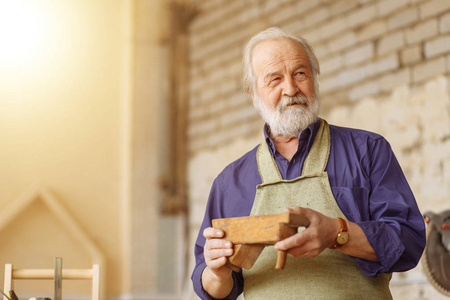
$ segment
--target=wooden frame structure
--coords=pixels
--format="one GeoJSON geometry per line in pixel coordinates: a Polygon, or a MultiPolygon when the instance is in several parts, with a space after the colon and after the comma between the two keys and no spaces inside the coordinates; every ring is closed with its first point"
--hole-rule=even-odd
{"type": "MultiPolygon", "coordinates": [[[[36,183],[24,192],[21,196],[0,212],[0,232],[6,228],[8,224],[18,217],[21,212],[25,210],[35,201],[41,201],[55,218],[63,225],[62,228],[79,243],[81,248],[85,249],[90,256],[94,264],[92,269],[83,269],[63,270],[62,279],[91,279],[95,282],[95,278],[103,281],[98,283],[99,289],[99,297],[93,299],[103,298],[105,294],[105,258],[103,253],[94,242],[77,221],[54,195],[46,188],[41,185],[36,183]],[[100,265],[101,267],[102,276],[93,274],[96,272],[100,274],[100,265]],[[80,276],[83,278],[74,278],[74,276],[80,276]]],[[[9,292],[6,283],[7,278],[14,279],[52,279],[54,275],[54,269],[38,269],[34,270],[30,269],[13,269],[12,264],[6,264],[5,269],[5,287],[4,291],[9,292]],[[38,278],[32,278],[33,276],[38,278]]],[[[2,298],[6,300],[6,296],[2,298]]]]}
{"type": "MultiPolygon", "coordinates": [[[[92,300],[100,300],[100,265],[94,264],[92,269],[62,269],[62,264],[55,262],[55,269],[14,269],[12,264],[5,264],[4,291],[9,292],[13,287],[13,281],[20,279],[44,280],[47,279],[54,280],[55,284],[55,296],[54,300],[61,300],[61,280],[92,280],[92,300]]],[[[2,300],[8,300],[5,296],[2,300]]]]}

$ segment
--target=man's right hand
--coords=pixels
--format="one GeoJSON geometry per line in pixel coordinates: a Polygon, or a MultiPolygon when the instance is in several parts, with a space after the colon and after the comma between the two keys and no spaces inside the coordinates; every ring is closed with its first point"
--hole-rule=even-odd
{"type": "Polygon", "coordinates": [[[231,276],[231,269],[225,266],[227,262],[227,258],[233,254],[233,247],[232,243],[223,239],[224,233],[221,229],[216,229],[211,227],[207,227],[203,232],[203,236],[207,239],[204,246],[204,257],[208,268],[217,276],[221,278],[226,278],[231,276]]]}
{"type": "Polygon", "coordinates": [[[204,256],[207,266],[203,272],[202,277],[202,282],[204,290],[211,296],[215,298],[224,298],[229,295],[233,287],[232,270],[226,266],[227,260],[233,253],[233,244],[230,242],[223,239],[224,233],[222,230],[209,227],[203,231],[203,235],[206,239],[204,247],[204,256]]]}

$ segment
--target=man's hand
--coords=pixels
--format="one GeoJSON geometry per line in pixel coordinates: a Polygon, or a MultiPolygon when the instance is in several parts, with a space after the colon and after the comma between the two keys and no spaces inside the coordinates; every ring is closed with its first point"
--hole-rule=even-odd
{"type": "Polygon", "coordinates": [[[325,249],[331,247],[334,243],[336,236],[340,229],[339,221],[335,218],[331,218],[311,209],[298,207],[288,208],[286,212],[294,213],[306,216],[310,220],[310,225],[305,229],[303,231],[275,244],[275,249],[280,250],[287,250],[289,254],[295,257],[314,257],[320,254],[325,249]]]}
{"type": "Polygon", "coordinates": [[[202,277],[202,283],[205,290],[209,295],[215,298],[224,298],[229,295],[233,287],[232,270],[225,266],[227,262],[227,258],[233,254],[233,246],[231,242],[222,239],[224,233],[222,230],[209,227],[203,231],[203,235],[206,239],[204,247],[204,256],[207,266],[203,272],[202,277]]]}
{"type": "Polygon", "coordinates": [[[203,235],[206,239],[204,250],[204,255],[205,261],[208,267],[217,277],[224,278],[231,276],[231,269],[224,267],[227,261],[227,257],[233,255],[233,246],[231,242],[222,239],[225,233],[221,230],[210,227],[203,230],[203,235]]]}
{"type": "MultiPolygon", "coordinates": [[[[295,257],[314,257],[318,255],[325,249],[334,245],[336,237],[340,230],[340,224],[337,218],[328,217],[312,209],[297,207],[287,209],[287,212],[299,214],[306,216],[310,220],[310,225],[302,231],[284,240],[278,242],[274,245],[276,250],[286,250],[291,255],[295,257]]],[[[378,261],[376,254],[367,239],[362,229],[355,223],[346,220],[348,226],[349,240],[345,245],[335,250],[349,255],[372,261],[378,261]]]]}

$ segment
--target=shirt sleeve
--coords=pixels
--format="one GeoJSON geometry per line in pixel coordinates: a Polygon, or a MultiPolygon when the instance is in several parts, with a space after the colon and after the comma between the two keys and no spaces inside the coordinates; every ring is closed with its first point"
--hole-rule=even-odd
{"type": "MultiPolygon", "coordinates": [[[[212,226],[211,220],[217,218],[222,218],[219,204],[222,196],[224,197],[217,179],[216,179],[213,184],[209,197],[204,217],[195,245],[194,253],[196,262],[191,278],[195,293],[202,299],[213,299],[204,289],[202,283],[202,275],[203,271],[206,267],[203,254],[204,249],[203,248],[206,240],[202,234],[204,229],[212,226]]],[[[232,274],[234,282],[233,288],[229,295],[225,299],[235,299],[243,292],[243,279],[242,272],[234,272],[233,270],[232,274]]]]}
{"type": "Polygon", "coordinates": [[[416,266],[423,252],[426,242],[424,221],[412,192],[397,160],[388,142],[383,137],[373,141],[366,156],[362,159],[363,167],[370,179],[369,206],[369,215],[367,219],[356,223],[361,227],[378,258],[380,262],[372,262],[357,258],[353,258],[358,264],[363,273],[372,277],[379,273],[386,273],[406,271],[416,266]]]}

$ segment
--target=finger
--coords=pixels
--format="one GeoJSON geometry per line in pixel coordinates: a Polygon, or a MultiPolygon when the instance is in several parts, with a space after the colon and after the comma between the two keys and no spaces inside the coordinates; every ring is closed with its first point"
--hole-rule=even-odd
{"type": "Polygon", "coordinates": [[[210,239],[206,241],[205,246],[204,248],[209,250],[212,249],[229,249],[233,247],[233,244],[229,241],[224,240],[220,239],[210,239]]]}
{"type": "Polygon", "coordinates": [[[321,253],[321,250],[316,248],[302,247],[296,247],[298,248],[293,248],[287,251],[288,254],[294,257],[311,257],[311,258],[315,257],[321,253]]]}
{"type": "Polygon", "coordinates": [[[289,208],[286,208],[287,212],[292,213],[304,215],[308,214],[307,213],[308,208],[301,207],[297,206],[289,208]]]}
{"type": "Polygon", "coordinates": [[[275,249],[287,251],[288,254],[295,257],[314,257],[321,253],[323,249],[318,241],[310,241],[304,236],[293,236],[285,240],[279,242],[275,244],[275,249]]]}
{"type": "Polygon", "coordinates": [[[210,260],[206,262],[208,267],[213,270],[218,269],[226,265],[227,261],[227,258],[223,256],[220,257],[216,259],[210,260]]]}
{"type": "Polygon", "coordinates": [[[205,260],[215,260],[221,257],[227,257],[232,255],[233,253],[233,249],[221,248],[223,249],[212,249],[204,253],[205,257],[205,260]]]}
{"type": "Polygon", "coordinates": [[[306,242],[303,237],[303,235],[302,233],[298,233],[296,234],[291,236],[281,241],[277,242],[274,246],[276,250],[288,250],[292,248],[299,247],[300,247],[306,242]]]}
{"type": "Polygon", "coordinates": [[[216,238],[221,238],[225,235],[224,234],[223,230],[210,227],[206,228],[205,228],[203,232],[203,236],[207,239],[216,238]]]}

